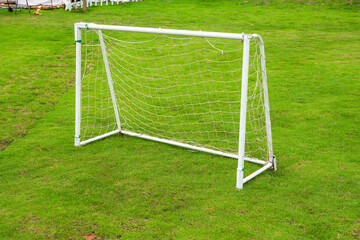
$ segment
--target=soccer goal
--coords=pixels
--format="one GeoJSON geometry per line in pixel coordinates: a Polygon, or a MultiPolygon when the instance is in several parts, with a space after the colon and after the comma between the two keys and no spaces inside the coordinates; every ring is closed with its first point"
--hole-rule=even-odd
{"type": "Polygon", "coordinates": [[[76,54],[76,106],[75,129],[75,146],[81,146],[112,135],[127,135],[218,155],[238,160],[236,187],[242,189],[244,183],[268,169],[276,169],[276,162],[273,153],[264,47],[261,37],[256,34],[245,34],[195,31],[103,25],[88,23],[75,23],[76,54]],[[244,175],[244,160],[260,165],[259,169],[250,174],[244,175]]]}

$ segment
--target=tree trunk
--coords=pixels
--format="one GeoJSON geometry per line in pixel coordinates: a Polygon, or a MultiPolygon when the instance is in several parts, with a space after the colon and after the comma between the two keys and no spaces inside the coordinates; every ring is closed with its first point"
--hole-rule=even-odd
{"type": "Polygon", "coordinates": [[[83,2],[83,11],[85,12],[89,11],[87,9],[87,5],[86,0],[82,0],[83,2]]]}

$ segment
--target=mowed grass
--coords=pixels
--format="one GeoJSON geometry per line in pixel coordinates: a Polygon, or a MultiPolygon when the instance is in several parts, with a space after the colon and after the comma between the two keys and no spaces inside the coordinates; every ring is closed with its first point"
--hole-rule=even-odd
{"type": "MultiPolygon", "coordinates": [[[[147,1],[114,6],[90,8],[88,13],[57,11],[42,11],[42,16],[33,16],[24,11],[15,16],[5,10],[0,10],[0,47],[1,51],[0,84],[0,135],[2,151],[0,157],[0,239],[80,239],[93,233],[106,239],[354,239],[360,239],[360,116],[360,12],[358,6],[247,3],[232,1],[147,1]],[[245,185],[242,191],[235,190],[236,161],[130,137],[115,136],[80,148],[73,147],[74,131],[74,89],[75,51],[73,23],[82,21],[108,24],[231,32],[259,33],[265,40],[274,147],[278,162],[278,172],[268,171],[245,185]]],[[[253,167],[246,163],[246,170],[253,167]]]]}

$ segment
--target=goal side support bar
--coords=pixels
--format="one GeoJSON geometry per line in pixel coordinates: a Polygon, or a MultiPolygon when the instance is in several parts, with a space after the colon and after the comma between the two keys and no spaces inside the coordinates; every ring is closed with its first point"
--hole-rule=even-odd
{"type": "Polygon", "coordinates": [[[107,52],[106,47],[104,42],[103,37],[101,30],[98,30],[99,39],[103,57],[104,65],[105,63],[105,68],[107,76],[109,88],[113,105],[114,112],[118,129],[121,129],[121,127],[118,110],[114,89],[112,77],[109,64],[107,52]]]}
{"type": "Polygon", "coordinates": [[[272,134],[270,116],[270,108],[269,103],[268,88],[267,81],[266,66],[265,55],[264,44],[261,37],[259,35],[253,34],[253,36],[257,37],[260,41],[261,70],[262,72],[264,100],[265,113],[266,129],[267,144],[268,154],[269,157],[268,162],[272,163],[273,170],[275,171],[277,170],[276,161],[274,160],[273,149],[272,138],[272,134]]]}

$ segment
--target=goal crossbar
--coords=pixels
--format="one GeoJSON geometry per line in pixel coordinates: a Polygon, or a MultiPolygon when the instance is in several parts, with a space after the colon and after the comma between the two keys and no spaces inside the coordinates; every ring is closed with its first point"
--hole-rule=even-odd
{"type": "MultiPolygon", "coordinates": [[[[108,30],[128,32],[148,33],[155,34],[175,35],[186,36],[196,37],[217,38],[230,39],[243,40],[245,33],[240,34],[236,33],[226,33],[212,32],[202,31],[180,30],[171,29],[153,28],[135,27],[125,26],[103,25],[96,24],[92,23],[76,23],[75,26],[76,29],[87,29],[104,30],[108,30]]],[[[260,38],[260,36],[256,34],[253,34],[248,37],[255,37],[260,38]]]]}
{"type": "MultiPolygon", "coordinates": [[[[269,110],[269,101],[268,96],[264,46],[262,38],[257,34],[207,32],[203,31],[176,30],[172,29],[134,27],[124,26],[102,25],[91,23],[75,23],[75,30],[76,52],[76,100],[75,133],[75,146],[82,146],[87,144],[110,136],[116,134],[121,134],[159,142],[190,149],[235,159],[238,159],[236,186],[238,189],[242,189],[244,183],[255,177],[270,168],[276,170],[276,162],[273,155],[272,142],[271,126],[269,110]],[[113,83],[114,82],[109,61],[113,58],[108,59],[108,47],[105,42],[102,32],[103,30],[120,31],[124,32],[145,33],[163,35],[173,35],[205,38],[213,38],[239,40],[243,41],[244,46],[243,49],[241,85],[240,120],[238,134],[239,139],[238,152],[237,154],[212,149],[205,146],[203,147],[174,140],[153,136],[124,129],[119,117],[117,98],[113,83]],[[113,110],[115,115],[117,129],[83,140],[80,139],[81,116],[82,75],[81,74],[82,69],[81,48],[82,44],[81,39],[81,30],[92,30],[98,34],[99,38],[99,49],[101,49],[105,72],[113,106],[113,110]],[[248,95],[248,87],[250,52],[250,39],[257,39],[259,48],[259,63],[260,69],[257,74],[261,77],[260,91],[263,101],[265,128],[266,153],[268,157],[264,160],[261,160],[256,157],[252,157],[245,156],[245,144],[247,119],[248,95]],[[263,165],[261,168],[244,178],[244,161],[263,165]]],[[[209,42],[208,42],[213,48],[219,50],[209,42]]],[[[253,62],[252,67],[256,67],[253,62]]]]}

